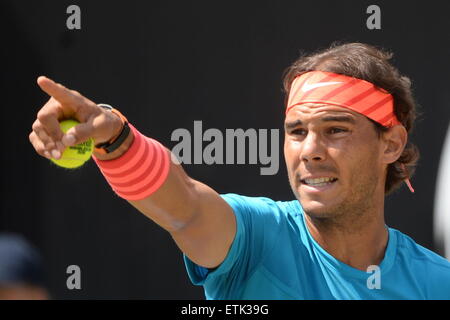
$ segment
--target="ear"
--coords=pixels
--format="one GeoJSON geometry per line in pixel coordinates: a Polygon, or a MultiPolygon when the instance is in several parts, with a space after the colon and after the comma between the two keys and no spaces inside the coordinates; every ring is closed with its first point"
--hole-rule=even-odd
{"type": "Polygon", "coordinates": [[[397,125],[384,132],[383,133],[383,140],[384,144],[382,157],[384,161],[384,163],[389,164],[395,162],[399,158],[403,151],[406,145],[408,136],[407,132],[403,125],[397,125]]]}

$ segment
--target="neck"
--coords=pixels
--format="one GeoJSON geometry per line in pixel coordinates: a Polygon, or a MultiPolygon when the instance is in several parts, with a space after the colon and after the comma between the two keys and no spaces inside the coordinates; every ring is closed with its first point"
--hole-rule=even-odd
{"type": "Polygon", "coordinates": [[[361,270],[366,271],[368,266],[373,265],[379,265],[383,259],[388,241],[388,231],[385,225],[384,218],[384,196],[377,207],[372,206],[363,212],[358,212],[358,215],[343,215],[339,218],[314,218],[312,215],[306,214],[306,224],[312,236],[321,247],[334,257],[352,267],[361,270]]]}

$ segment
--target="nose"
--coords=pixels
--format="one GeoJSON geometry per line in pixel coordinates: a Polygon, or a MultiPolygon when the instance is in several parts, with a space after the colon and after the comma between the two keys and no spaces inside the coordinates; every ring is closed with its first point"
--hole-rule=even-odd
{"type": "Polygon", "coordinates": [[[300,155],[300,160],[307,161],[305,162],[312,161],[321,161],[325,160],[326,156],[326,149],[318,135],[312,132],[309,132],[302,142],[301,150],[300,155]]]}

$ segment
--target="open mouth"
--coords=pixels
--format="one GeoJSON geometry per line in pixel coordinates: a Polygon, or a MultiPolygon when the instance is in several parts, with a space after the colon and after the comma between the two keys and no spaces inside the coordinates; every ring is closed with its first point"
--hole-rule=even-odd
{"type": "Polygon", "coordinates": [[[329,177],[321,177],[323,178],[307,179],[303,179],[299,181],[303,182],[301,183],[312,187],[320,187],[327,186],[332,184],[338,180],[337,178],[329,177]]]}

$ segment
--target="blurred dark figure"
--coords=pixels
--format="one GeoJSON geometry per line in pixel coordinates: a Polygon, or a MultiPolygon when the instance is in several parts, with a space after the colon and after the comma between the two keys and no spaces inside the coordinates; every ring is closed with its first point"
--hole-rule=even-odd
{"type": "Polygon", "coordinates": [[[45,287],[44,278],[44,273],[42,259],[38,251],[34,248],[21,236],[10,233],[0,233],[0,300],[41,300],[48,299],[49,295],[45,287]]]}

